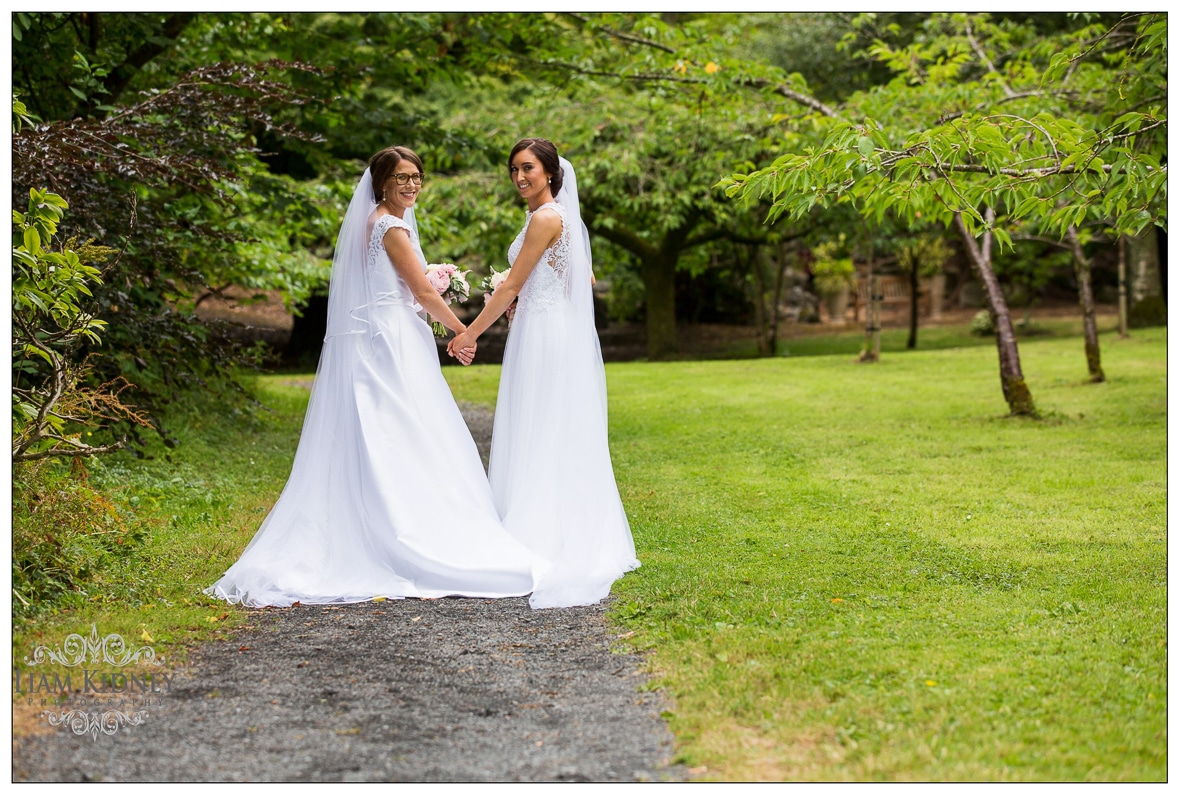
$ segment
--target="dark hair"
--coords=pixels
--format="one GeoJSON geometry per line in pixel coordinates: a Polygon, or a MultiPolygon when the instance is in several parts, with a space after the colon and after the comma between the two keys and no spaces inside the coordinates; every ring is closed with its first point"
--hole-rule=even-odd
{"type": "Polygon", "coordinates": [[[558,151],[552,142],[543,138],[526,138],[519,141],[511,150],[508,160],[509,170],[513,160],[518,153],[527,149],[533,152],[543,168],[551,177],[550,184],[551,193],[555,198],[562,187],[563,173],[560,163],[558,151]]]}
{"type": "Polygon", "coordinates": [[[393,146],[379,151],[370,158],[368,165],[372,182],[372,188],[375,201],[380,202],[382,198],[383,187],[401,161],[405,158],[415,164],[420,172],[424,171],[422,160],[417,154],[407,147],[401,146],[393,146]]]}

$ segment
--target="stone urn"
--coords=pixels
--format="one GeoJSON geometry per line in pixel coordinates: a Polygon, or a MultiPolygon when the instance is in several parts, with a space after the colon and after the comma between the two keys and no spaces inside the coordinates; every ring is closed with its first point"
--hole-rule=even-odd
{"type": "Polygon", "coordinates": [[[845,282],[836,291],[825,293],[824,301],[829,317],[829,322],[838,325],[844,325],[846,321],[846,316],[850,295],[850,288],[845,282]]]}

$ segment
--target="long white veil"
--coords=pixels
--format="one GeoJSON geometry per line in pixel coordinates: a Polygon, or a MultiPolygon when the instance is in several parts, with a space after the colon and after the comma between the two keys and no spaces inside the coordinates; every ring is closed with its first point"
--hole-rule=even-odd
{"type": "Polygon", "coordinates": [[[577,180],[573,165],[562,156],[559,160],[563,173],[563,180],[559,194],[555,199],[565,210],[567,221],[570,225],[570,259],[566,290],[570,302],[571,322],[569,329],[573,336],[569,341],[571,349],[576,355],[571,358],[569,377],[582,386],[589,401],[588,407],[601,421],[602,432],[605,438],[607,423],[607,397],[604,367],[599,339],[595,328],[592,283],[592,256],[588,229],[581,216],[577,180]]]}
{"type": "MultiPolygon", "coordinates": [[[[604,365],[595,325],[591,282],[592,262],[589,234],[581,216],[577,179],[571,162],[561,157],[563,181],[555,200],[561,207],[569,230],[570,256],[565,276],[567,301],[564,322],[546,328],[560,335],[560,354],[548,354],[544,362],[526,360],[516,364],[518,383],[509,387],[514,403],[526,402],[540,390],[559,405],[535,407],[538,413],[516,418],[518,425],[506,432],[543,437],[542,449],[531,448],[523,457],[509,457],[502,480],[528,481],[542,494],[530,492],[518,509],[535,517],[521,525],[549,529],[548,516],[557,524],[537,550],[554,561],[553,566],[539,581],[529,601],[535,609],[594,603],[608,595],[613,581],[638,565],[625,512],[618,495],[608,444],[607,397],[604,365]],[[557,501],[552,514],[545,514],[544,507],[551,498],[557,501]],[[532,459],[536,455],[546,462],[539,472],[532,459]],[[526,430],[518,424],[523,420],[530,427],[526,430]]],[[[503,433],[498,412],[495,433],[503,433]]],[[[497,457],[497,442],[493,440],[493,458],[497,457]]],[[[504,526],[513,531],[508,517],[504,526]]]]}
{"type": "MultiPolygon", "coordinates": [[[[370,170],[366,168],[354,192],[339,231],[334,252],[328,298],[328,313],[325,342],[341,335],[361,333],[368,330],[368,323],[363,311],[369,302],[368,280],[364,278],[364,265],[367,253],[367,221],[377,204],[373,196],[370,170]]],[[[331,348],[326,345],[321,354],[321,364],[325,354],[329,354],[331,348]]]]}
{"type": "MultiPolygon", "coordinates": [[[[383,296],[374,292],[365,265],[368,255],[370,227],[369,219],[377,205],[373,192],[370,170],[366,168],[354,192],[339,231],[333,257],[328,299],[328,313],[324,347],[320,362],[321,369],[326,356],[336,356],[351,349],[352,345],[329,345],[328,341],[343,335],[360,335],[372,332],[368,317],[368,309],[383,296]]],[[[413,207],[405,211],[403,218],[411,227],[417,239],[417,226],[413,207]]]]}
{"type": "Polygon", "coordinates": [[[341,530],[364,527],[363,495],[359,493],[360,473],[352,471],[356,464],[332,454],[343,440],[355,438],[360,431],[354,405],[353,375],[359,361],[372,355],[371,339],[375,331],[368,317],[375,298],[366,266],[369,228],[368,219],[376,207],[370,171],[366,168],[353,193],[337,237],[330,278],[326,332],[291,472],[282,494],[242,555],[274,533],[283,534],[287,546],[294,547],[301,543],[320,543],[320,535],[329,532],[328,521],[341,530]]]}
{"type": "Polygon", "coordinates": [[[592,284],[592,259],[589,232],[581,216],[576,174],[572,164],[562,156],[559,160],[563,173],[563,180],[559,194],[555,199],[564,209],[570,227],[570,259],[566,288],[572,314],[571,329],[578,337],[571,341],[574,345],[585,348],[588,354],[582,365],[587,368],[585,377],[593,384],[604,422],[606,415],[606,388],[600,344],[595,326],[592,284]]]}

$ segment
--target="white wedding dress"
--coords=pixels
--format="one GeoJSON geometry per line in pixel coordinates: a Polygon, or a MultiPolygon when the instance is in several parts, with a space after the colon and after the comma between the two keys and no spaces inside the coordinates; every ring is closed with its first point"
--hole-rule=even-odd
{"type": "MultiPolygon", "coordinates": [[[[520,596],[533,592],[538,573],[547,566],[502,528],[476,447],[441,373],[435,341],[405,281],[397,274],[382,244],[384,234],[408,234],[425,269],[414,223],[384,214],[374,224],[363,252],[354,241],[355,263],[335,263],[329,297],[329,329],[290,478],[275,505],[239,559],[206,593],[226,601],[255,606],[366,601],[375,597],[520,596]],[[331,291],[339,289],[335,307],[331,291]]],[[[346,228],[355,236],[367,225],[357,222],[375,207],[365,173],[337,245],[343,247],[346,228]]]]}
{"type": "Polygon", "coordinates": [[[548,203],[531,213],[508,253],[509,264],[517,259],[529,224],[537,212],[556,212],[564,221],[561,236],[535,266],[521,290],[505,348],[489,465],[489,478],[504,528],[553,566],[539,578],[529,602],[535,608],[595,604],[608,595],[613,581],[640,565],[614,477],[608,448],[605,375],[593,317],[588,239],[579,214],[573,170],[563,158],[565,173],[560,202],[548,203]]]}

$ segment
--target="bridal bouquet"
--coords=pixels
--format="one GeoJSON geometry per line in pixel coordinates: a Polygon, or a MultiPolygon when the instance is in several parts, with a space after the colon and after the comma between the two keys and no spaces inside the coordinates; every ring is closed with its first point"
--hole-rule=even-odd
{"type": "MultiPolygon", "coordinates": [[[[484,298],[485,304],[489,301],[497,289],[508,277],[511,271],[511,267],[501,272],[491,269],[491,274],[483,279],[481,286],[484,291],[484,298]]],[[[509,306],[505,314],[510,325],[516,308],[516,301],[514,300],[509,306]]]]}
{"type": "MultiPolygon", "coordinates": [[[[470,287],[466,277],[472,272],[460,270],[456,265],[449,263],[440,263],[427,265],[426,278],[448,305],[456,301],[466,301],[470,294],[470,287]]],[[[437,320],[431,319],[431,326],[433,333],[437,336],[442,337],[446,335],[446,327],[437,320]]]]}

